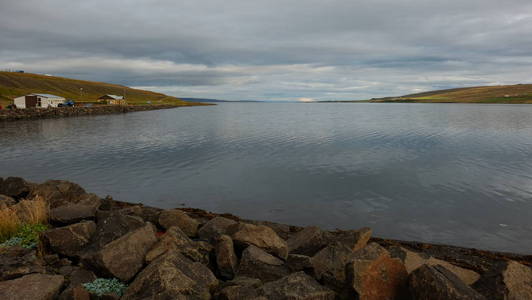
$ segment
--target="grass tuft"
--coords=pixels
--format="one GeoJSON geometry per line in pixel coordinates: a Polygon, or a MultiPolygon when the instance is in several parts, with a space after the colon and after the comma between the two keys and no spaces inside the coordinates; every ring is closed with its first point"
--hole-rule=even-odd
{"type": "Polygon", "coordinates": [[[47,229],[47,226],[49,214],[49,207],[47,202],[41,197],[37,197],[31,200],[22,200],[15,205],[1,209],[0,210],[0,246],[11,246],[18,245],[29,248],[35,247],[38,241],[39,233],[47,229]]]}
{"type": "Polygon", "coordinates": [[[21,226],[21,222],[15,209],[11,208],[12,207],[8,207],[0,210],[0,242],[4,241],[15,235],[21,226]]]}
{"type": "Polygon", "coordinates": [[[49,205],[41,196],[37,196],[31,200],[24,200],[20,201],[17,205],[17,214],[22,223],[27,224],[47,224],[49,215],[49,205]]]}

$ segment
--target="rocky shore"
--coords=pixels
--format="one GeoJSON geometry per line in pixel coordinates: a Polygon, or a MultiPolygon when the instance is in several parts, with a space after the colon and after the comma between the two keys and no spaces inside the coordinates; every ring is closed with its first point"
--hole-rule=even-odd
{"type": "Polygon", "coordinates": [[[221,299],[226,300],[249,299],[293,299],[297,300],[352,299],[532,299],[532,256],[500,253],[440,245],[373,238],[371,229],[326,231],[316,227],[300,227],[261,221],[244,220],[229,214],[216,214],[197,209],[172,209],[166,210],[99,197],[70,182],[53,180],[38,184],[28,182],[21,178],[0,179],[0,209],[9,209],[24,219],[29,219],[24,209],[30,201],[44,200],[49,208],[47,229],[39,233],[36,245],[23,247],[5,242],[0,245],[0,299],[221,299]]]}
{"type": "Polygon", "coordinates": [[[176,108],[180,106],[172,105],[130,105],[126,106],[118,105],[96,105],[98,106],[86,107],[69,107],[47,108],[46,109],[38,108],[19,109],[11,110],[4,109],[0,111],[0,121],[31,120],[36,119],[59,118],[92,115],[97,115],[116,114],[133,112],[153,110],[176,108]]]}

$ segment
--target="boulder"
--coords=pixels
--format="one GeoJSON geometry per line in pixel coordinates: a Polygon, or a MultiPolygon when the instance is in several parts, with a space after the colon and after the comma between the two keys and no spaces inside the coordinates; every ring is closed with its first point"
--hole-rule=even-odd
{"type": "Polygon", "coordinates": [[[356,292],[359,300],[386,300],[401,299],[407,297],[407,281],[408,275],[404,266],[400,260],[395,258],[391,258],[387,250],[376,243],[370,243],[369,245],[355,253],[346,267],[349,286],[356,292]]]}
{"type": "Polygon", "coordinates": [[[502,274],[503,281],[508,291],[508,299],[513,299],[517,300],[524,299],[532,299],[532,269],[529,267],[514,261],[509,261],[506,270],[502,274]]]}
{"type": "Polygon", "coordinates": [[[262,225],[256,225],[240,223],[229,228],[230,235],[236,246],[243,248],[250,245],[253,245],[262,249],[282,259],[286,259],[288,254],[288,248],[286,242],[282,239],[269,227],[262,225]]]}
{"type": "Polygon", "coordinates": [[[136,216],[142,218],[145,222],[150,222],[158,227],[162,227],[159,223],[159,218],[160,214],[163,209],[156,208],[140,205],[134,205],[132,206],[120,209],[119,211],[121,214],[130,215],[136,216]]]}
{"type": "Polygon", "coordinates": [[[489,271],[483,274],[483,276],[472,286],[478,291],[484,295],[487,299],[499,299],[504,300],[509,299],[513,300],[532,299],[532,269],[529,267],[514,261],[508,261],[506,262],[499,262],[489,271]]]}
{"type": "Polygon", "coordinates": [[[297,254],[289,254],[286,263],[287,267],[293,272],[304,271],[310,274],[313,274],[313,268],[312,264],[311,257],[303,255],[297,254]]]}
{"type": "Polygon", "coordinates": [[[264,282],[273,281],[281,278],[289,274],[288,268],[284,265],[284,261],[274,256],[255,246],[249,246],[243,251],[239,267],[236,275],[261,279],[264,282]]]}
{"type": "Polygon", "coordinates": [[[168,252],[178,252],[190,259],[197,262],[208,264],[209,262],[209,255],[212,246],[205,247],[201,242],[193,242],[178,226],[172,226],[167,231],[146,254],[145,262],[150,263],[160,256],[168,252]]]}
{"type": "Polygon", "coordinates": [[[31,197],[40,196],[50,203],[50,208],[55,208],[64,205],[72,203],[88,202],[87,195],[84,189],[77,184],[71,182],[59,180],[50,180],[40,184],[34,186],[31,192],[31,197]]]}
{"type": "Polygon", "coordinates": [[[60,290],[64,283],[64,277],[59,275],[31,274],[17,279],[0,282],[0,299],[5,300],[18,300],[22,299],[41,300],[51,300],[56,298],[60,291],[60,290]]]}
{"type": "Polygon", "coordinates": [[[187,236],[192,237],[197,236],[198,227],[200,223],[194,219],[190,217],[184,212],[180,210],[175,209],[173,210],[165,210],[160,213],[159,218],[159,223],[163,228],[167,229],[173,226],[178,226],[187,236]]]}
{"type": "Polygon", "coordinates": [[[65,225],[77,223],[83,220],[95,219],[96,209],[95,205],[77,204],[70,204],[55,208],[50,210],[50,221],[55,224],[65,225]]]}
{"type": "Polygon", "coordinates": [[[42,244],[45,248],[62,255],[71,257],[78,256],[80,252],[89,242],[92,236],[96,231],[96,225],[92,220],[80,223],[74,224],[68,226],[51,229],[46,231],[41,234],[40,238],[43,243],[42,244]]]}
{"type": "Polygon", "coordinates": [[[444,267],[440,265],[431,266],[423,265],[412,272],[409,277],[408,282],[410,292],[413,298],[417,300],[445,300],[449,299],[462,300],[485,300],[483,296],[463,282],[455,275],[444,267]]]}
{"type": "Polygon", "coordinates": [[[61,300],[91,300],[91,295],[82,285],[78,285],[76,286],[67,288],[61,293],[58,299],[61,300]]]}
{"type": "Polygon", "coordinates": [[[17,246],[12,247],[0,247],[0,281],[12,279],[33,273],[44,273],[45,269],[43,265],[43,261],[36,255],[36,251],[32,249],[28,249],[17,246]]]}
{"type": "Polygon", "coordinates": [[[446,261],[438,259],[422,253],[411,251],[403,247],[393,247],[389,249],[390,251],[390,255],[397,258],[401,259],[405,267],[408,274],[425,264],[430,266],[439,265],[444,267],[453,273],[462,280],[465,284],[471,285],[477,281],[480,277],[480,275],[474,271],[459,267],[452,264],[446,261]]]}
{"type": "Polygon", "coordinates": [[[289,239],[293,233],[291,229],[294,226],[267,221],[245,221],[245,223],[250,223],[254,225],[263,225],[269,227],[276,232],[276,234],[280,237],[285,240],[289,239]]]}
{"type": "Polygon", "coordinates": [[[108,214],[104,217],[98,217],[98,219],[96,231],[91,240],[88,250],[93,251],[99,250],[105,245],[121,237],[130,232],[145,226],[145,223],[140,217],[124,215],[117,212],[108,214]]]}
{"type": "Polygon", "coordinates": [[[97,272],[104,276],[115,277],[126,282],[133,278],[138,271],[143,267],[145,255],[150,248],[156,243],[157,239],[154,226],[148,222],[146,225],[127,234],[107,244],[94,254],[83,258],[83,262],[95,268],[97,272]]]}
{"type": "Polygon", "coordinates": [[[81,284],[88,283],[94,281],[97,277],[93,272],[77,267],[71,267],[70,269],[66,268],[62,268],[61,273],[63,275],[69,279],[69,286],[59,295],[59,300],[90,300],[90,294],[81,284]]]}
{"type": "Polygon", "coordinates": [[[344,245],[338,242],[334,242],[321,250],[315,255],[311,259],[312,268],[316,279],[325,284],[325,285],[339,293],[343,293],[346,279],[346,266],[353,255],[353,251],[344,245]]]}
{"type": "Polygon", "coordinates": [[[198,231],[198,236],[202,239],[211,241],[223,234],[226,234],[229,227],[238,223],[233,220],[227,218],[221,217],[215,217],[202,226],[198,231]]]}
{"type": "Polygon", "coordinates": [[[238,264],[238,259],[235,253],[232,239],[226,235],[222,235],[216,240],[215,247],[216,262],[217,264],[218,270],[222,278],[227,279],[232,279],[235,275],[238,264]]]}
{"type": "Polygon", "coordinates": [[[160,215],[160,213],[164,210],[157,208],[145,206],[141,206],[140,215],[146,222],[150,222],[156,226],[160,226],[159,222],[158,222],[160,215]]]}
{"type": "Polygon", "coordinates": [[[169,252],[155,260],[140,272],[129,286],[126,291],[123,299],[133,300],[142,299],[211,299],[211,292],[218,286],[218,281],[210,269],[200,263],[194,262],[178,253],[169,252]]]}
{"type": "Polygon", "coordinates": [[[151,263],[155,259],[169,251],[178,251],[186,247],[188,247],[192,244],[192,240],[177,226],[172,226],[166,231],[149,251],[146,255],[145,259],[147,263],[151,263]]]}
{"type": "Polygon", "coordinates": [[[6,195],[1,195],[0,193],[0,209],[4,209],[16,204],[17,203],[15,199],[6,195]]]}
{"type": "Polygon", "coordinates": [[[260,289],[259,294],[264,296],[268,299],[285,300],[335,300],[336,295],[333,291],[321,285],[314,279],[303,272],[296,272],[298,273],[293,273],[276,281],[270,282],[263,285],[260,289]]]}
{"type": "Polygon", "coordinates": [[[312,256],[327,245],[327,241],[322,230],[318,227],[310,226],[312,227],[307,227],[293,235],[290,239],[287,240],[288,252],[292,254],[299,254],[303,255],[312,256]]]}
{"type": "Polygon", "coordinates": [[[353,251],[357,251],[365,247],[367,243],[371,237],[373,231],[369,228],[365,227],[358,230],[340,231],[333,233],[334,235],[333,239],[343,244],[349,248],[353,251]]]}
{"type": "Polygon", "coordinates": [[[221,285],[220,290],[215,298],[221,300],[242,300],[255,299],[259,298],[259,292],[257,288],[263,284],[260,279],[245,277],[238,277],[230,281],[226,282],[221,285]]]}
{"type": "Polygon", "coordinates": [[[26,198],[30,192],[31,188],[31,184],[27,182],[23,179],[19,177],[9,177],[0,182],[0,194],[8,196],[17,199],[26,198]]]}
{"type": "Polygon", "coordinates": [[[79,267],[72,267],[71,271],[64,274],[69,280],[70,286],[74,286],[86,283],[93,282],[97,277],[93,272],[83,268],[79,267]]]}

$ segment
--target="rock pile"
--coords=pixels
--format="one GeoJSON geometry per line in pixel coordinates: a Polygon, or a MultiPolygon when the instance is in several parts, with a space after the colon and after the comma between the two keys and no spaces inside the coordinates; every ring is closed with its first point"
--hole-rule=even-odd
{"type": "Polygon", "coordinates": [[[92,115],[115,114],[142,111],[175,108],[178,106],[172,105],[160,105],[133,105],[129,106],[113,105],[101,105],[89,107],[69,107],[47,108],[46,109],[40,108],[17,109],[13,110],[5,110],[7,109],[0,110],[0,121],[28,120],[33,119],[58,118],[71,117],[77,116],[92,115]]]}
{"type": "Polygon", "coordinates": [[[491,265],[481,270],[470,270],[449,261],[412,250],[401,244],[391,245],[372,241],[370,228],[346,231],[325,231],[315,227],[302,228],[266,222],[246,221],[230,216],[222,216],[196,210],[164,210],[121,202],[87,193],[78,185],[64,181],[48,181],[42,184],[29,183],[20,178],[0,179],[0,208],[12,206],[25,197],[41,196],[49,202],[52,228],[40,234],[40,243],[37,249],[26,249],[15,246],[0,248],[0,299],[220,299],[225,300],[254,299],[258,300],[273,299],[319,300],[328,299],[532,299],[532,271],[526,256],[523,261],[493,260],[491,265]],[[116,278],[128,285],[121,297],[116,294],[94,295],[83,286],[97,278],[116,278]]]}

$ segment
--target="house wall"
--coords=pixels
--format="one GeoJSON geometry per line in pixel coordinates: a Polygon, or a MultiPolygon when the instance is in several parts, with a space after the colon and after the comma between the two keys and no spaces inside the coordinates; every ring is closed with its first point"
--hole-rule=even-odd
{"type": "Polygon", "coordinates": [[[41,108],[54,107],[58,107],[58,105],[65,102],[65,98],[45,98],[39,97],[41,101],[41,108]]]}
{"type": "Polygon", "coordinates": [[[14,99],[14,103],[17,107],[18,108],[26,108],[26,103],[25,96],[20,96],[22,97],[18,97],[14,99]]]}
{"type": "Polygon", "coordinates": [[[115,105],[125,105],[127,104],[126,100],[120,99],[122,100],[116,100],[112,99],[114,100],[108,100],[108,104],[115,105]]]}
{"type": "Polygon", "coordinates": [[[23,109],[33,107],[43,108],[52,107],[58,107],[59,104],[63,103],[67,100],[61,97],[55,98],[48,98],[36,96],[26,95],[28,96],[24,96],[18,97],[14,99],[14,104],[19,108],[23,109]]]}

